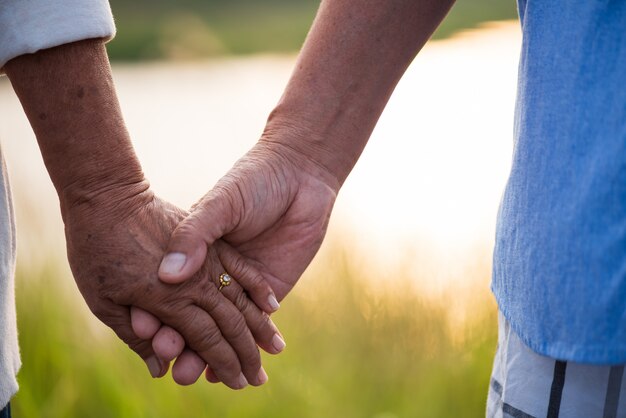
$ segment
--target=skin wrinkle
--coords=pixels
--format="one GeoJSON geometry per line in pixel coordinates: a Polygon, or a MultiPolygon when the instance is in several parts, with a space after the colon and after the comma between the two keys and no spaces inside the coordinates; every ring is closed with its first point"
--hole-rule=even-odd
{"type": "MultiPolygon", "coordinates": [[[[150,343],[137,338],[131,329],[129,307],[134,306],[156,315],[164,323],[178,328],[193,349],[193,338],[202,339],[204,334],[218,329],[231,330],[233,338],[225,340],[218,331],[215,352],[203,352],[203,361],[215,366],[220,379],[233,388],[241,388],[240,370],[244,370],[250,382],[256,382],[260,360],[254,339],[246,323],[261,324],[262,311],[247,309],[247,319],[209,283],[204,269],[196,278],[181,286],[170,285],[160,282],[157,277],[158,266],[171,233],[186,213],[154,196],[137,160],[124,125],[115,93],[102,40],[90,40],[62,46],[19,57],[6,64],[6,71],[33,127],[48,171],[59,196],[67,241],[68,259],[79,289],[92,312],[115,331],[126,343],[145,359],[154,354],[150,343]],[[211,304],[218,318],[212,318],[200,308],[211,304]],[[189,318],[197,317],[200,322],[190,323],[189,318]]],[[[216,252],[212,249],[207,260],[211,269],[221,270],[216,252]]],[[[273,332],[267,327],[254,332],[268,339],[259,343],[268,346],[273,332]]]]}
{"type": "MultiPolygon", "coordinates": [[[[287,185],[298,184],[302,185],[289,191],[289,199],[278,204],[274,201],[254,202],[253,206],[264,203],[273,211],[287,210],[290,215],[277,222],[270,222],[270,231],[277,234],[275,238],[290,238],[301,224],[311,227],[304,230],[309,236],[300,233],[300,242],[317,242],[324,235],[329,215],[336,193],[361,152],[377,119],[402,72],[453,2],[429,0],[418,2],[410,0],[397,0],[389,5],[374,1],[337,2],[323,1],[317,18],[305,45],[296,71],[285,94],[268,122],[293,127],[292,132],[276,131],[275,143],[290,144],[291,152],[282,148],[283,157],[294,157],[309,170],[331,173],[313,183],[316,174],[299,172],[302,166],[283,167],[286,174],[295,176],[287,185]],[[292,214],[303,207],[296,204],[299,196],[306,201],[307,193],[318,194],[317,200],[328,204],[326,216],[312,217],[310,213],[292,214]],[[372,48],[370,32],[389,47],[372,48]],[[353,68],[347,80],[346,66],[353,68]],[[297,183],[311,178],[309,184],[297,183]],[[328,186],[335,183],[339,187],[328,186]]],[[[266,238],[265,247],[261,238],[258,248],[267,248],[256,255],[270,254],[270,258],[296,250],[306,266],[319,247],[307,248],[303,251],[291,242],[282,247],[277,245],[257,228],[255,236],[266,238]]],[[[252,172],[243,171],[245,175],[254,174],[255,170],[264,173],[276,171],[276,167],[255,164],[251,153],[252,172]]],[[[243,222],[252,222],[257,218],[240,216],[236,226],[241,227],[243,222]]],[[[289,290],[298,278],[289,277],[289,290]]],[[[241,232],[231,237],[244,238],[247,233],[241,232]]],[[[225,188],[227,200],[233,185],[225,188]]],[[[297,262],[291,271],[303,270],[297,262]]],[[[265,149],[274,150],[279,148],[275,144],[265,149]]],[[[243,201],[244,208],[248,211],[249,203],[243,201]]],[[[268,186],[262,180],[258,186],[268,186]]],[[[269,188],[272,192],[276,189],[270,184],[269,188]]],[[[240,165],[233,170],[243,170],[240,165]]],[[[185,233],[190,229],[180,228],[185,233]]]]}
{"type": "MultiPolygon", "coordinates": [[[[277,282],[281,280],[272,274],[264,265],[250,258],[246,258],[246,265],[251,266],[258,271],[261,275],[263,280],[266,281],[269,279],[270,281],[277,282]]],[[[223,261],[221,253],[217,255],[220,257],[220,261],[225,267],[228,263],[223,261]]],[[[241,256],[246,257],[245,249],[240,249],[241,256]]],[[[262,312],[263,317],[269,319],[269,316],[264,312],[262,312]]],[[[230,243],[225,243],[231,247],[230,243]]]]}
{"type": "MultiPolygon", "coordinates": [[[[324,181],[326,181],[328,185],[333,191],[339,189],[341,184],[340,179],[333,174],[329,167],[326,166],[321,162],[309,156],[317,154],[312,149],[308,152],[304,152],[298,148],[293,146],[290,142],[286,142],[272,139],[272,136],[276,136],[278,138],[285,135],[278,132],[272,135],[272,128],[267,128],[267,136],[262,137],[260,141],[273,145],[279,149],[274,151],[280,156],[280,148],[284,148],[285,152],[298,154],[294,159],[293,155],[291,158],[281,156],[285,164],[292,164],[291,161],[297,161],[303,159],[319,169],[312,172],[312,174],[324,181]]],[[[327,152],[320,148],[317,152],[322,153],[327,152]]],[[[306,164],[301,169],[310,164],[306,164]]],[[[291,137],[288,133],[286,136],[291,137]]],[[[294,138],[299,136],[293,135],[294,138]]],[[[291,195],[291,191],[289,191],[289,195],[291,195]]],[[[315,143],[312,144],[314,148],[315,143]]]]}
{"type": "Polygon", "coordinates": [[[304,72],[295,71],[283,97],[273,116],[299,122],[301,130],[324,134],[312,137],[333,146],[317,148],[320,152],[310,148],[312,140],[288,141],[313,152],[303,152],[310,156],[329,163],[321,163],[338,176],[341,184],[353,166],[397,81],[409,63],[450,7],[452,2],[425,1],[419,2],[394,2],[390,8],[367,2],[357,2],[350,6],[326,1],[322,6],[300,56],[298,68],[304,72]],[[369,39],[378,39],[388,48],[372,48],[369,39]],[[344,145],[326,139],[345,135],[344,145]],[[342,115],[340,109],[348,109],[352,116],[342,115]],[[354,83],[358,83],[357,90],[348,96],[347,92],[354,88],[354,83]],[[351,146],[351,138],[356,138],[356,146],[351,146]],[[352,119],[361,120],[356,124],[352,119]],[[313,97],[308,92],[315,92],[313,97]]]}
{"type": "MultiPolygon", "coordinates": [[[[195,288],[194,294],[198,294],[207,296],[207,298],[191,298],[190,302],[202,308],[213,315],[218,310],[222,310],[222,305],[210,297],[220,297],[221,295],[217,290],[216,285],[205,278],[201,277],[201,289],[195,288]]],[[[266,337],[266,341],[269,341],[274,332],[273,327],[269,322],[263,320],[265,317],[263,313],[252,312],[252,309],[257,309],[254,305],[250,303],[245,294],[238,292],[243,298],[238,299],[236,302],[241,310],[251,315],[256,326],[252,328],[259,330],[252,334],[266,337]],[[264,327],[270,332],[260,332],[264,327]],[[247,309],[242,309],[242,306],[247,306],[247,309]]],[[[218,325],[223,335],[227,337],[241,334],[246,327],[243,317],[240,316],[232,325],[225,329],[218,325]]],[[[177,286],[181,293],[185,293],[182,288],[189,287],[185,284],[177,286]]],[[[174,312],[181,308],[173,307],[174,312]]],[[[267,350],[270,343],[264,344],[267,350]]],[[[249,357],[246,361],[253,361],[249,357]]],[[[170,326],[176,326],[173,322],[170,326]]]]}
{"type": "MultiPolygon", "coordinates": [[[[452,0],[397,0],[386,2],[357,0],[346,2],[323,0],[284,93],[270,115],[260,140],[220,181],[217,187],[226,192],[222,202],[208,198],[194,207],[192,216],[179,227],[170,240],[168,251],[192,254],[195,250],[190,243],[202,236],[206,242],[218,238],[209,231],[195,231],[193,227],[198,217],[223,218],[223,222],[214,228],[224,232],[230,244],[253,262],[266,267],[266,278],[280,300],[290,291],[318,250],[325,233],[332,208],[338,191],[360,155],[382,111],[402,74],[453,4],[452,0]],[[237,224],[230,228],[230,213],[220,212],[226,202],[237,202],[230,194],[235,190],[256,190],[256,192],[239,192],[238,196],[244,200],[234,211],[242,213],[237,224]],[[242,182],[235,189],[229,183],[234,181],[242,182]]],[[[191,260],[175,280],[185,280],[198,266],[198,260],[191,260]]]]}
{"type": "MultiPolygon", "coordinates": [[[[154,196],[150,190],[147,182],[143,181],[135,184],[129,183],[121,186],[122,188],[113,184],[92,191],[88,189],[83,189],[84,185],[72,184],[68,185],[69,192],[61,192],[67,202],[61,205],[67,207],[67,210],[62,210],[62,217],[70,210],[84,212],[82,216],[88,216],[97,211],[108,211],[114,213],[120,213],[116,221],[122,221],[129,217],[135,216],[135,211],[140,210],[142,206],[134,207],[130,206],[128,201],[132,199],[148,201],[154,200],[154,196]],[[125,195],[119,192],[125,189],[125,195]],[[101,199],[104,197],[113,197],[109,199],[101,199]],[[81,191],[76,191],[80,186],[81,191]],[[76,196],[74,199],[69,196],[76,196]],[[114,197],[110,196],[112,193],[114,197]]],[[[112,220],[107,217],[105,212],[102,221],[109,221],[108,224],[113,225],[112,220]]],[[[96,189],[96,185],[91,188],[96,189]]]]}

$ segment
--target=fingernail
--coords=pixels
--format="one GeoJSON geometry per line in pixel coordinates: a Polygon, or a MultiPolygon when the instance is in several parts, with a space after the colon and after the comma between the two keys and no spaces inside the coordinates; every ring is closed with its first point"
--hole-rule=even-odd
{"type": "Polygon", "coordinates": [[[248,384],[248,382],[243,373],[240,373],[238,380],[238,385],[239,389],[241,389],[245,388],[248,384]]]}
{"type": "Polygon", "coordinates": [[[268,376],[263,367],[261,367],[258,373],[257,378],[260,385],[261,383],[261,385],[267,382],[268,380],[268,376]]]}
{"type": "Polygon", "coordinates": [[[168,253],[163,259],[160,266],[159,270],[161,273],[172,274],[176,274],[180,272],[184,266],[186,262],[186,255],[182,253],[168,253]]]}
{"type": "Polygon", "coordinates": [[[160,362],[155,356],[152,356],[145,360],[145,362],[149,370],[152,377],[155,378],[160,377],[161,375],[162,366],[160,362]]]}
{"type": "Polygon", "coordinates": [[[270,294],[268,297],[268,301],[273,311],[273,312],[278,310],[280,307],[280,305],[276,298],[274,294],[270,294]]]}
{"type": "Polygon", "coordinates": [[[275,334],[272,339],[272,346],[279,352],[280,352],[285,348],[286,344],[284,340],[277,334],[275,334]]]}

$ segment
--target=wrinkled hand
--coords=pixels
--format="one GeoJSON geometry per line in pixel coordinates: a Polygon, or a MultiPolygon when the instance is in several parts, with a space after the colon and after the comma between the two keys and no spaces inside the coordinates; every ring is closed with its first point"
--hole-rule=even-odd
{"type": "Polygon", "coordinates": [[[279,299],[283,298],[293,287],[317,252],[325,235],[329,219],[337,193],[327,175],[322,175],[323,169],[308,161],[306,157],[284,146],[262,140],[250,151],[193,207],[190,215],[177,226],[169,242],[167,253],[159,269],[159,276],[165,283],[179,283],[190,278],[201,267],[208,248],[221,237],[238,251],[268,282],[279,299]],[[186,262],[170,264],[170,259],[180,260],[183,254],[186,262]]]}
{"type": "MultiPolygon", "coordinates": [[[[278,333],[269,317],[258,309],[242,292],[235,289],[219,292],[214,282],[229,264],[239,263],[237,254],[222,243],[212,247],[198,266],[197,273],[182,285],[171,285],[159,281],[156,272],[173,229],[186,215],[183,211],[157,198],[149,191],[143,191],[130,197],[118,198],[108,193],[78,203],[64,213],[69,262],[77,284],[91,311],[145,360],[153,376],[162,376],[167,370],[170,362],[162,362],[155,356],[150,343],[137,337],[131,326],[130,306],[137,307],[181,333],[194,357],[180,356],[183,371],[189,369],[185,362],[193,361],[209,364],[214,373],[229,387],[239,389],[250,383],[256,385],[264,383],[267,378],[262,368],[256,343],[274,353],[272,341],[278,333]],[[217,251],[220,245],[224,251],[217,251]]],[[[168,336],[166,327],[161,336],[168,336]]]]}
{"type": "MultiPolygon", "coordinates": [[[[265,280],[270,284],[279,300],[285,297],[296,283],[317,252],[325,235],[329,219],[339,186],[322,168],[316,165],[305,156],[283,145],[269,141],[267,132],[266,139],[261,141],[250,151],[218,182],[216,186],[195,205],[190,215],[178,225],[170,240],[166,255],[160,267],[159,276],[165,283],[181,283],[193,276],[201,267],[208,250],[215,241],[221,237],[245,258],[237,269],[249,276],[257,277],[257,281],[265,280]]],[[[134,311],[133,323],[145,330],[144,338],[154,337],[153,344],[156,353],[164,359],[171,360],[176,349],[157,333],[158,321],[151,320],[149,315],[134,311]]],[[[190,374],[196,374],[202,363],[196,358],[196,363],[189,361],[190,374]]],[[[208,367],[207,378],[214,383],[219,379],[208,367]]],[[[185,351],[184,357],[193,357],[193,353],[185,351]]],[[[177,347],[179,352],[182,348],[182,340],[177,347]]],[[[240,277],[233,272],[235,279],[240,277]]]]}

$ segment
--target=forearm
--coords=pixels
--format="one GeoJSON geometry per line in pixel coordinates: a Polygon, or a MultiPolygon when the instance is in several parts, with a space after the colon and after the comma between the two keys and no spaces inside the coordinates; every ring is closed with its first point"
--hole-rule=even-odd
{"type": "Polygon", "coordinates": [[[44,161],[60,199],[62,211],[80,202],[87,202],[103,194],[141,193],[148,187],[126,131],[113,84],[109,64],[103,40],[86,40],[18,57],[8,62],[5,68],[36,135],[44,161]]]}
{"type": "Polygon", "coordinates": [[[455,0],[396,0],[392,1],[360,0],[340,1],[324,0],[300,55],[293,74],[282,98],[270,116],[264,140],[281,143],[305,155],[330,174],[339,185],[343,183],[362,151],[395,86],[411,61],[432,34],[455,0]]]}

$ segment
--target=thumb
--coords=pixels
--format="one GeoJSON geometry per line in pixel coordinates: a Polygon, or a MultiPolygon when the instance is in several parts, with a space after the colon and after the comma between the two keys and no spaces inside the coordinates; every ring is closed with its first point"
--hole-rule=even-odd
{"type": "Polygon", "coordinates": [[[163,282],[173,284],[182,282],[193,276],[204,264],[208,247],[225,234],[231,231],[235,224],[232,206],[222,192],[219,196],[210,192],[194,209],[190,215],[178,224],[170,239],[166,253],[160,265],[158,275],[163,282]]]}

